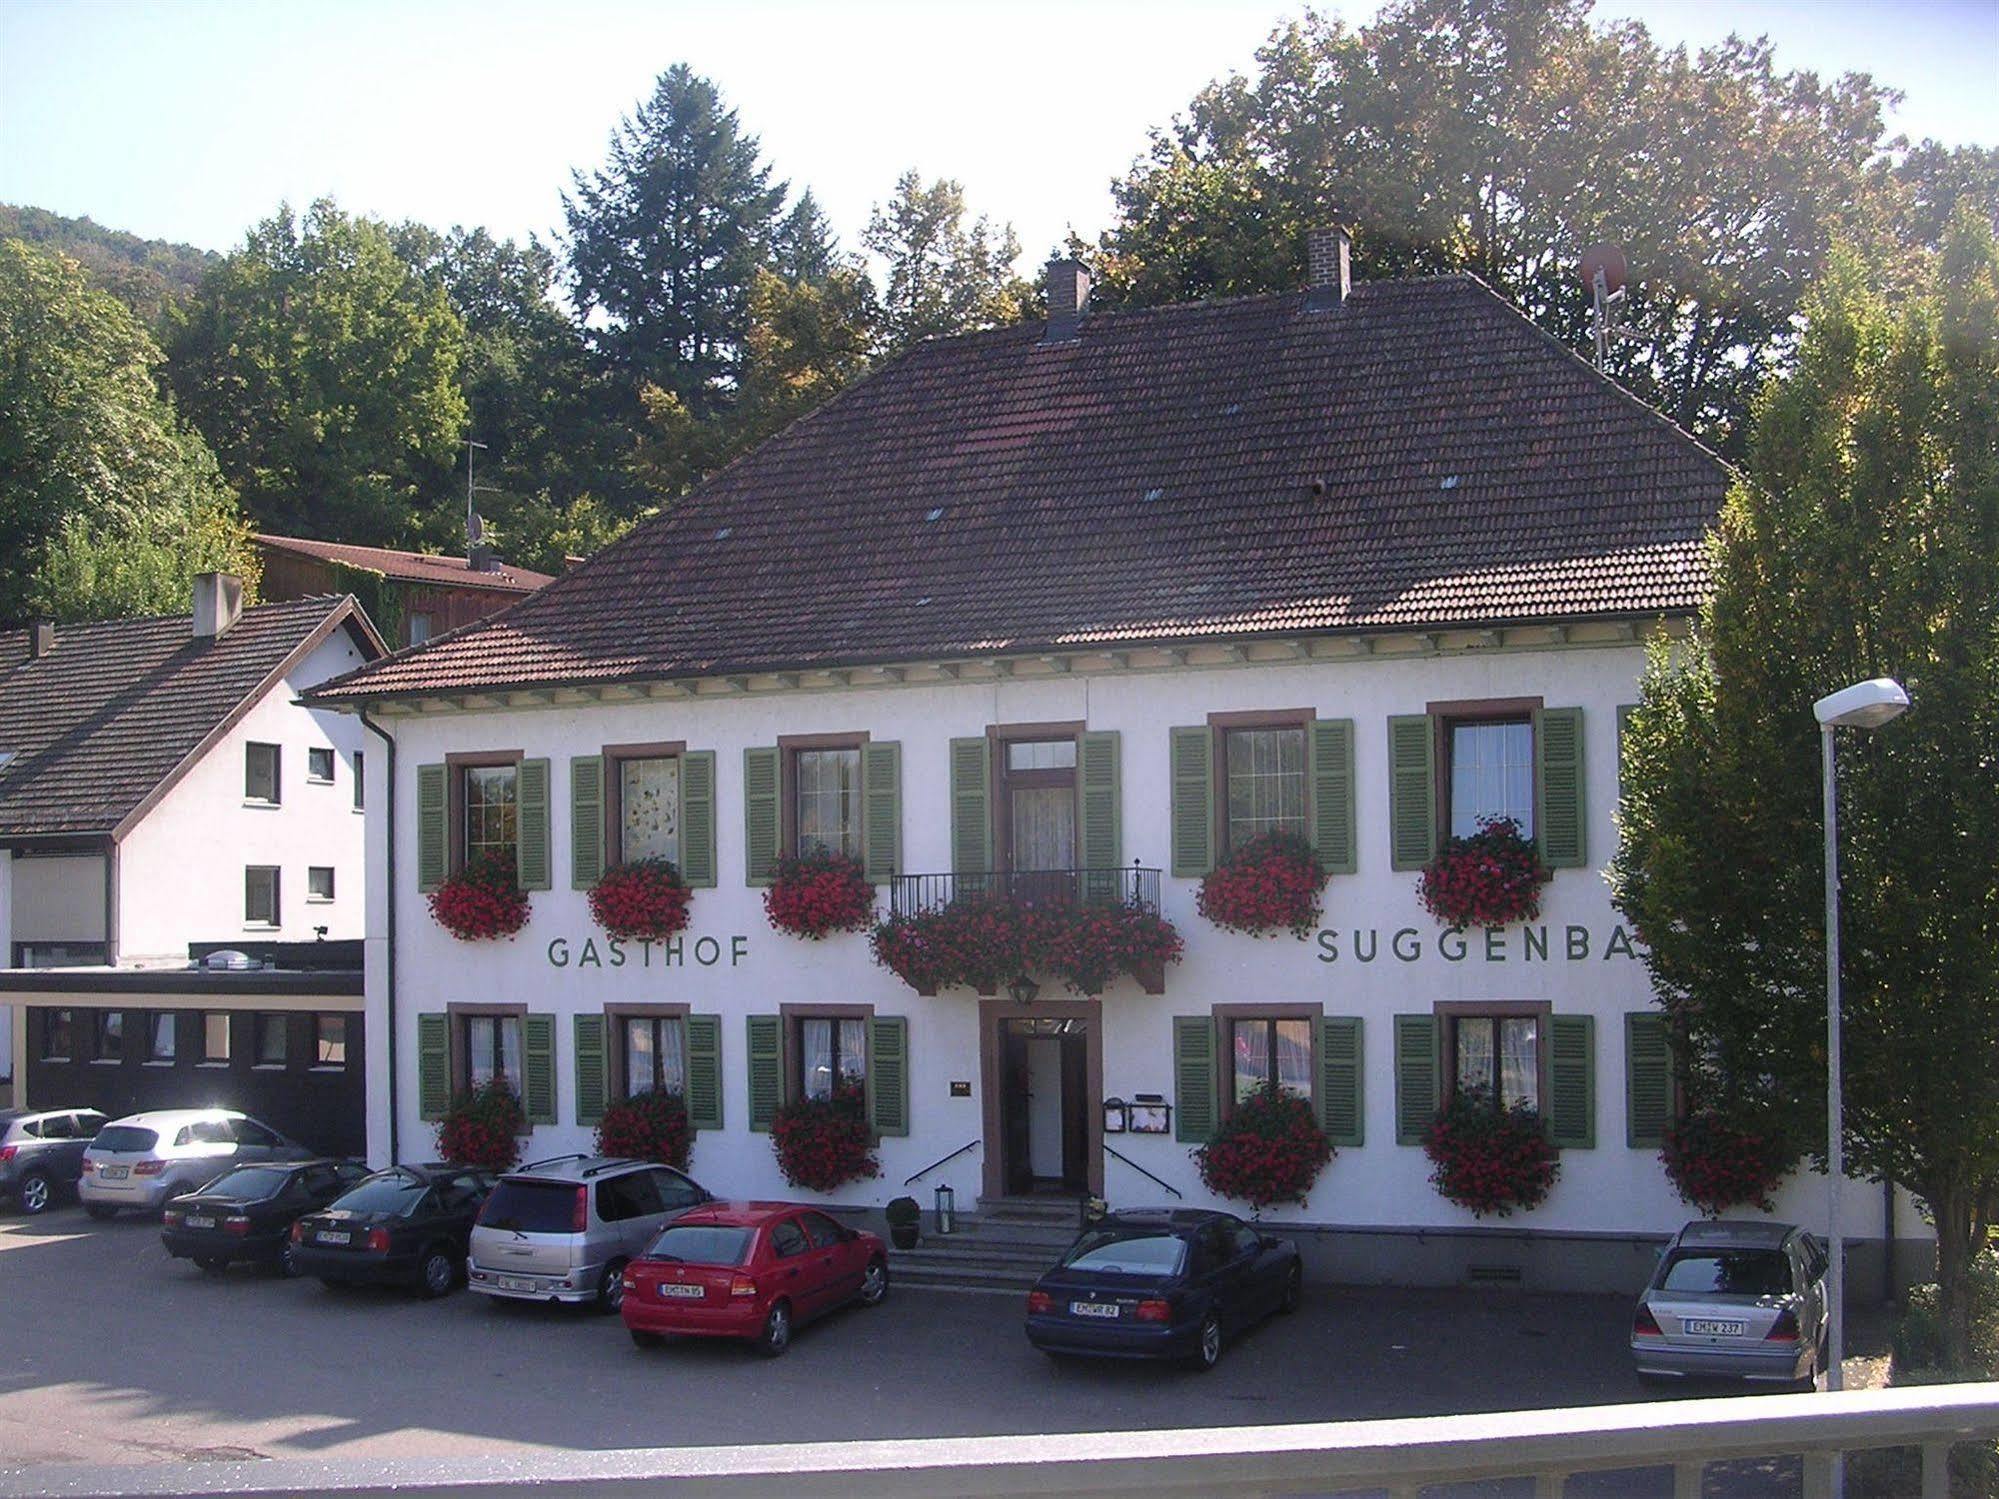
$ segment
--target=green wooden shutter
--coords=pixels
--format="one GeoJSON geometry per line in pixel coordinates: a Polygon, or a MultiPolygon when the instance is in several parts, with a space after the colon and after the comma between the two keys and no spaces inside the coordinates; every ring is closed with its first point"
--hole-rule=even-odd
{"type": "Polygon", "coordinates": [[[1323,864],[1332,874],[1352,874],[1357,870],[1354,769],[1354,722],[1343,720],[1314,720],[1309,727],[1309,745],[1313,840],[1323,864]]]}
{"type": "Polygon", "coordinates": [[[417,1017],[417,1094],[420,1118],[427,1121],[440,1121],[449,1107],[451,1092],[448,1016],[443,1013],[419,1013],[417,1017]]]}
{"type": "Polygon", "coordinates": [[[590,889],[601,879],[605,866],[604,760],[601,755],[571,757],[571,777],[572,889],[590,889]]]}
{"type": "Polygon", "coordinates": [[[1594,1018],[1590,1015],[1552,1015],[1548,1029],[1550,1050],[1548,1123],[1550,1140],[1559,1148],[1592,1148],[1595,1143],[1594,1018]]]}
{"type": "Polygon", "coordinates": [[[992,870],[991,777],[991,754],[989,742],[985,737],[952,738],[950,746],[951,820],[952,873],[979,874],[992,870]]]}
{"type": "Polygon", "coordinates": [[[1397,1144],[1420,1145],[1439,1108],[1439,1029],[1435,1016],[1428,1014],[1399,1014],[1394,1017],[1397,1144]]]}
{"type": "Polygon", "coordinates": [[[896,741],[864,743],[861,750],[863,862],[867,878],[875,884],[886,884],[901,868],[901,826],[900,745],[896,741]]]}
{"type": "Polygon", "coordinates": [[[595,1125],[602,1120],[607,1103],[608,1085],[606,1058],[606,1017],[600,1013],[578,1013],[574,1016],[575,1074],[575,1104],[577,1125],[595,1125]]]}
{"type": "Polygon", "coordinates": [[[1363,1030],[1361,1017],[1326,1017],[1321,1021],[1318,1100],[1321,1128],[1335,1146],[1359,1147],[1364,1141],[1363,1030]]]}
{"type": "Polygon", "coordinates": [[[755,747],[744,749],[745,872],[747,885],[760,886],[771,884],[779,851],[781,820],[780,794],[781,780],[781,751],[775,747],[755,747]]]}
{"type": "Polygon", "coordinates": [[[721,1017],[713,1014],[689,1014],[685,1020],[686,1082],[685,1102],[691,1129],[723,1129],[723,1087],[721,1065],[721,1017]]]}
{"type": "Polygon", "coordinates": [[[1174,878],[1199,878],[1209,873],[1214,863],[1215,790],[1213,768],[1214,733],[1209,727],[1173,727],[1170,738],[1171,873],[1174,878]]]}
{"type": "Polygon", "coordinates": [[[530,1124],[556,1124],[555,1021],[551,1014],[530,1014],[523,1017],[523,1107],[530,1124]]]}
{"type": "Polygon", "coordinates": [[[767,1132],[783,1097],[782,1027],[780,1017],[775,1015],[751,1015],[746,1017],[748,1072],[749,1122],[752,1132],[767,1132]]]}
{"type": "Polygon", "coordinates": [[[1579,708],[1540,709],[1535,715],[1536,790],[1536,832],[1541,862],[1548,868],[1578,868],[1586,865],[1585,793],[1583,755],[1583,711],[1579,708]]]}
{"type": "Polygon", "coordinates": [[[1215,1027],[1211,1015],[1175,1016],[1173,1022],[1176,1140],[1203,1144],[1212,1137],[1217,1126],[1216,1057],[1215,1027]]]}
{"type": "Polygon", "coordinates": [[[1435,789],[1435,742],[1433,720],[1427,715],[1394,715],[1388,721],[1390,776],[1391,867],[1398,871],[1422,869],[1434,856],[1437,840],[1435,789]]]}
{"type": "Polygon", "coordinates": [[[903,1136],[909,1134],[909,1078],[906,1017],[876,1017],[871,1019],[866,1082],[870,1120],[877,1135],[903,1136]]]}
{"type": "Polygon", "coordinates": [[[681,788],[680,872],[689,887],[712,888],[717,884],[716,829],[716,756],[714,751],[692,751],[682,755],[681,788]]]}
{"type": "Polygon", "coordinates": [[[1634,1149],[1658,1149],[1663,1145],[1672,1110],[1672,1059],[1666,1016],[1656,1011],[1626,1013],[1625,1020],[1625,1045],[1627,1116],[1627,1144],[1634,1149]]]}
{"type": "MultiPolygon", "coordinates": [[[[1116,871],[1122,868],[1120,737],[1117,731],[1086,732],[1078,738],[1078,782],[1081,814],[1078,832],[1078,863],[1083,870],[1116,871]]],[[[1118,887],[1116,880],[1104,879],[1092,882],[1085,875],[1084,896],[1114,895],[1118,887]]]]}
{"type": "Polygon", "coordinates": [[[517,876],[522,890],[548,890],[552,882],[552,860],[550,838],[550,761],[544,758],[522,760],[517,768],[517,876]]]}
{"type": "Polygon", "coordinates": [[[429,892],[440,886],[447,874],[447,839],[448,803],[446,767],[443,763],[419,764],[416,769],[416,811],[417,815],[416,868],[419,892],[429,892]]]}

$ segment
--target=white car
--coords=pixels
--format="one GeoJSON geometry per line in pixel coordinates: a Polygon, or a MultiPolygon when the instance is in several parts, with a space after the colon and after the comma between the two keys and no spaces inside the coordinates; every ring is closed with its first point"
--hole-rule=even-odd
{"type": "Polygon", "coordinates": [[[313,1159],[317,1154],[240,1112],[212,1108],[144,1112],[104,1124],[84,1153],[78,1193],[90,1217],[107,1220],[126,1208],[156,1213],[172,1197],[198,1189],[227,1169],[245,1162],[313,1159]]]}

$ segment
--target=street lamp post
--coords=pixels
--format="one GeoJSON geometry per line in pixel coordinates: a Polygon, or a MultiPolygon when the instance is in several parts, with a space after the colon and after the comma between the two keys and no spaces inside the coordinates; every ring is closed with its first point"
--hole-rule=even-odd
{"type": "Polygon", "coordinates": [[[1827,1390],[1843,1388],[1843,1240],[1840,1222],[1840,1199],[1843,1174],[1843,1095],[1835,760],[1835,730],[1841,727],[1876,728],[1902,713],[1910,703],[1905,690],[1891,678],[1877,678],[1850,686],[1816,701],[1813,711],[1821,727],[1824,839],[1828,1086],[1828,1331],[1827,1390]]]}

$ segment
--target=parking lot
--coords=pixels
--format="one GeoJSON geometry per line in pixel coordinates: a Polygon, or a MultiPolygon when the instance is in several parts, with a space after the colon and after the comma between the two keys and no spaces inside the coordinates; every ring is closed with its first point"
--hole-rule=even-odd
{"type": "MultiPolygon", "coordinates": [[[[1293,1422],[1628,1401],[1645,1398],[1624,1354],[1628,1307],[1621,1298],[1454,1291],[1313,1290],[1298,1316],[1269,1322],[1231,1347],[1214,1374],[1121,1364],[1054,1365],[1024,1344],[1016,1298],[898,1289],[880,1309],[850,1309],[802,1332],[785,1359],[765,1362],[736,1347],[686,1343],[642,1354],[615,1320],[543,1306],[493,1305],[464,1291],[427,1303],[396,1292],[337,1291],[240,1267],[216,1279],[163,1255],[157,1223],[131,1217],[100,1225],[67,1205],[35,1220],[0,1216],[0,1297],[7,1357],[0,1365],[0,1469],[52,1464],[255,1460],[258,1456],[491,1454],[497,1451],[1293,1422]]],[[[1747,1495],[1787,1491],[1746,1479],[1726,1492],[1747,1495]]],[[[1627,1483],[1588,1492],[1640,1493],[1627,1483]]]]}

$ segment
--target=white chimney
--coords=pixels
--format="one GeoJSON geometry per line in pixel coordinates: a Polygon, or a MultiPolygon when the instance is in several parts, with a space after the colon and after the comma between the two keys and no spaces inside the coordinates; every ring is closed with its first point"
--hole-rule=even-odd
{"type": "Polygon", "coordinates": [[[221,572],[207,572],[195,576],[193,592],[193,633],[196,638],[219,638],[236,623],[242,612],[243,585],[241,579],[232,574],[221,572]]]}

